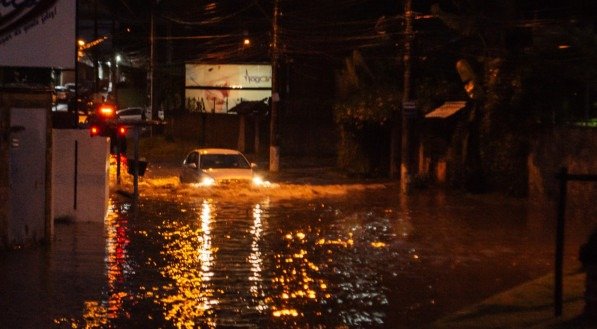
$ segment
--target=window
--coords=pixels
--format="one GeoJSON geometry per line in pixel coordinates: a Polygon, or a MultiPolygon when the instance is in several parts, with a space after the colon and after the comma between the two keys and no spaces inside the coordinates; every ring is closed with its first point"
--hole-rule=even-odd
{"type": "Polygon", "coordinates": [[[201,163],[200,168],[205,169],[213,168],[214,169],[250,169],[251,167],[247,161],[242,155],[238,154],[207,154],[201,156],[201,163]]]}
{"type": "Polygon", "coordinates": [[[193,163],[196,164],[198,163],[198,154],[197,152],[193,152],[189,154],[185,160],[185,164],[187,164],[188,165],[193,163]]]}

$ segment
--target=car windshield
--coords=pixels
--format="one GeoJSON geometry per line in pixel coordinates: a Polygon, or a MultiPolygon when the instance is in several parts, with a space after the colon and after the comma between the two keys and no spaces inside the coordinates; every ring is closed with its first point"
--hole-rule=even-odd
{"type": "Polygon", "coordinates": [[[238,154],[203,154],[200,159],[200,168],[203,169],[211,169],[209,168],[218,169],[224,168],[245,169],[250,169],[250,165],[247,161],[242,155],[238,154]]]}

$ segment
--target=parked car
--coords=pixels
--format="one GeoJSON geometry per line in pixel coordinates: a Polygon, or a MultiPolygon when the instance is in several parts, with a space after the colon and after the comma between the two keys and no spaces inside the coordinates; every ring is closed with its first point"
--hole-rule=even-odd
{"type": "Polygon", "coordinates": [[[193,150],[188,154],[183,162],[180,177],[181,183],[194,183],[200,186],[226,186],[240,184],[251,186],[259,186],[263,184],[263,179],[254,173],[255,164],[249,162],[243,154],[237,150],[217,148],[201,148],[193,150]]]}
{"type": "Polygon", "coordinates": [[[125,123],[129,123],[142,122],[146,120],[146,110],[141,107],[129,107],[116,111],[118,119],[118,121],[125,123]]]}

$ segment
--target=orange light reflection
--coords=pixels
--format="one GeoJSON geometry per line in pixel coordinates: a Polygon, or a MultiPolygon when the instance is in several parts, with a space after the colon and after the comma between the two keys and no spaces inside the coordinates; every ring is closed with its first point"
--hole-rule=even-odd
{"type": "Polygon", "coordinates": [[[163,287],[168,294],[159,299],[163,306],[165,319],[172,322],[176,328],[190,328],[201,327],[216,328],[216,323],[213,308],[219,302],[214,296],[214,289],[210,282],[213,275],[212,269],[214,264],[214,249],[212,245],[211,228],[215,210],[215,206],[211,200],[203,200],[199,214],[200,228],[194,229],[188,225],[176,224],[177,231],[168,233],[166,239],[169,243],[165,245],[162,254],[169,259],[161,273],[173,282],[170,287],[163,287]],[[202,323],[197,322],[200,318],[202,323]]]}

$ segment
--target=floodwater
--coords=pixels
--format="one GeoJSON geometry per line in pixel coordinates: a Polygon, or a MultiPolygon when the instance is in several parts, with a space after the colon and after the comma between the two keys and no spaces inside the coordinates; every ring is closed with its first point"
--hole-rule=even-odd
{"type": "MultiPolygon", "coordinates": [[[[281,199],[270,197],[219,197],[201,196],[175,191],[142,196],[136,209],[127,198],[113,196],[111,210],[104,225],[95,223],[56,223],[56,240],[50,247],[20,250],[0,254],[0,328],[417,328],[426,326],[440,317],[553,270],[555,211],[537,211],[522,201],[496,197],[480,197],[425,191],[405,198],[391,188],[367,190],[327,198],[281,199]]],[[[592,221],[581,218],[568,223],[565,264],[578,267],[578,246],[586,240],[592,221]]]]}

